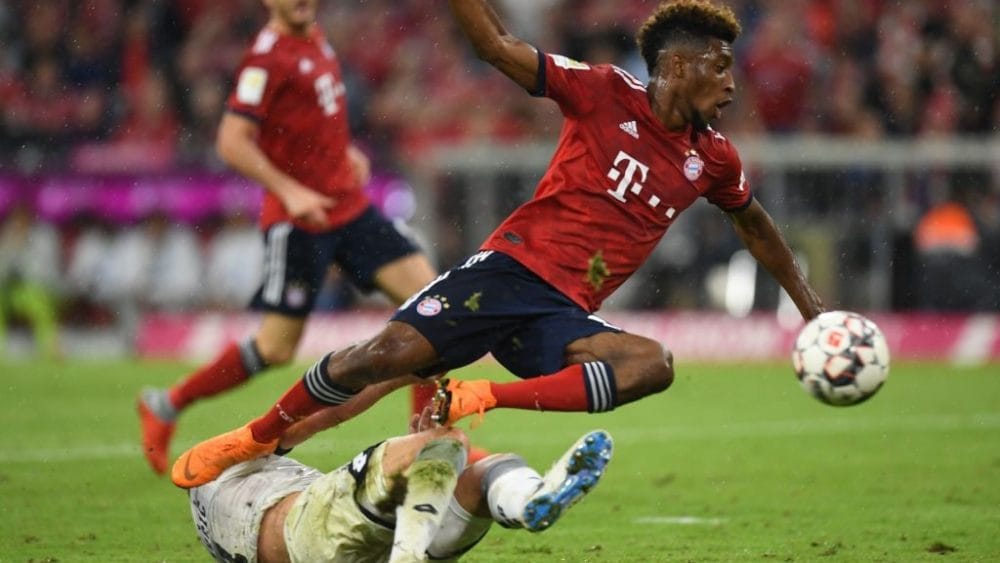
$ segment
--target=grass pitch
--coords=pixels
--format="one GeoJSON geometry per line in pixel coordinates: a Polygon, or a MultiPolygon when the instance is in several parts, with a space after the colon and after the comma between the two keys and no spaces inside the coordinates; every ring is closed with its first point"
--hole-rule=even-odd
{"type": "MultiPolygon", "coordinates": [[[[549,531],[538,535],[495,528],[465,560],[493,562],[800,561],[1000,561],[1000,368],[996,364],[974,369],[897,362],[885,387],[869,403],[843,409],[822,405],[800,391],[788,365],[682,365],[672,390],[603,415],[493,411],[472,434],[473,441],[494,451],[516,451],[542,471],[586,430],[602,426],[615,438],[615,454],[603,483],[549,531]]],[[[133,399],[141,385],[171,383],[190,367],[175,363],[0,363],[0,561],[208,561],[193,529],[185,494],[150,472],[140,454],[133,399]]],[[[242,390],[194,406],[182,416],[173,454],[203,438],[227,430],[262,412],[301,372],[301,367],[284,369],[260,377],[242,390]]],[[[370,443],[405,431],[406,393],[397,392],[365,415],[298,448],[292,456],[323,469],[333,469],[370,443]]],[[[486,363],[453,376],[508,378],[486,363]]]]}

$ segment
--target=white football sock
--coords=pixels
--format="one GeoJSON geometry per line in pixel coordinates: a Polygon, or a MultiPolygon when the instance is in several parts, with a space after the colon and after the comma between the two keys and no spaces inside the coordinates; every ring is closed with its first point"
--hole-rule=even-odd
{"type": "Polygon", "coordinates": [[[521,521],[526,504],[531,497],[543,485],[543,479],[535,470],[527,466],[521,457],[512,456],[510,459],[502,461],[488,471],[484,484],[489,509],[495,521],[505,527],[514,528],[523,526],[521,521]]]}
{"type": "Polygon", "coordinates": [[[158,418],[166,422],[175,422],[179,411],[170,403],[167,390],[155,388],[144,388],[141,393],[141,399],[149,410],[158,418]]]}

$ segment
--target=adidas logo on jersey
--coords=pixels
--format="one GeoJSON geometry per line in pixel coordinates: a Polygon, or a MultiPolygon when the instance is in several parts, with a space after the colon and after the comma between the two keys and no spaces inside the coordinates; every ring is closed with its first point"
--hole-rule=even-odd
{"type": "Polygon", "coordinates": [[[636,122],[634,121],[628,121],[620,124],[620,129],[624,131],[635,139],[639,138],[636,122]]]}

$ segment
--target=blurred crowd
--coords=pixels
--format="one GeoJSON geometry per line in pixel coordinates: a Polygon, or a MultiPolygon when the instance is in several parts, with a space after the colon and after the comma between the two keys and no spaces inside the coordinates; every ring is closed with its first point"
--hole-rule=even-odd
{"type": "MultiPolygon", "coordinates": [[[[82,172],[160,171],[179,166],[219,167],[212,148],[214,133],[238,60],[266,17],[261,0],[11,0],[0,4],[0,127],[4,164],[23,171],[66,166],[82,172]]],[[[1000,124],[1000,39],[997,3],[987,0],[729,0],[745,26],[737,45],[739,107],[729,112],[721,128],[731,134],[812,132],[863,137],[988,134],[1000,124]]],[[[551,105],[534,103],[497,73],[476,62],[443,7],[418,0],[321,1],[320,19],[345,66],[354,130],[381,161],[410,160],[432,145],[484,137],[500,142],[554,137],[559,121],[551,105]]],[[[646,74],[631,35],[657,2],[638,0],[499,0],[495,3],[514,32],[544,49],[592,62],[614,62],[643,79],[646,74]]]]}
{"type": "MultiPolygon", "coordinates": [[[[47,177],[33,184],[0,174],[0,328],[6,311],[17,317],[61,318],[67,322],[84,326],[129,323],[142,311],[243,310],[261,283],[264,258],[263,240],[256,222],[263,195],[246,180],[230,175],[165,175],[155,180],[145,176],[97,178],[85,181],[78,177],[47,177]]],[[[404,224],[415,208],[411,187],[397,176],[377,174],[365,189],[372,201],[390,219],[404,224]]],[[[361,298],[340,282],[340,273],[333,270],[317,305],[322,309],[343,309],[361,298]]]]}
{"type": "MultiPolygon", "coordinates": [[[[200,307],[217,310],[241,310],[260,284],[263,246],[255,221],[256,202],[227,197],[227,206],[215,205],[198,195],[199,206],[185,208],[152,196],[154,191],[188,191],[177,181],[147,185],[119,182],[88,186],[73,182],[63,186],[55,179],[31,188],[30,192],[0,175],[0,289],[0,358],[4,351],[4,329],[8,324],[32,330],[37,349],[50,357],[58,354],[57,326],[119,328],[125,336],[133,331],[142,312],[159,310],[182,311],[200,307]],[[63,197],[56,191],[84,188],[89,200],[63,197]],[[83,205],[67,210],[66,200],[83,205]]],[[[219,196],[231,196],[232,190],[219,189],[219,196]]],[[[191,186],[207,192],[205,184],[191,186]]],[[[242,184],[242,193],[253,193],[242,184]]]]}
{"type": "MultiPolygon", "coordinates": [[[[0,173],[26,178],[63,173],[86,177],[156,177],[163,174],[218,173],[224,168],[213,151],[215,133],[238,61],[267,16],[260,0],[5,0],[0,9],[0,173]]],[[[744,32],[736,44],[738,96],[718,128],[735,136],[809,133],[866,139],[996,135],[1000,124],[1000,8],[994,0],[726,0],[743,22],[744,32]]],[[[552,142],[561,122],[554,104],[537,103],[490,67],[476,60],[442,4],[416,0],[320,0],[319,19],[344,66],[352,129],[378,170],[407,170],[429,150],[442,145],[480,141],[493,143],[552,142]]],[[[240,308],[254,288],[260,243],[247,216],[218,214],[204,221],[175,220],[168,208],[117,221],[86,214],[49,222],[30,199],[0,203],[5,225],[0,236],[0,301],[21,304],[21,315],[43,314],[46,299],[10,279],[32,278],[63,298],[110,304],[101,310],[121,314],[123,298],[140,306],[178,309],[208,306],[240,308]],[[93,281],[111,276],[119,285],[93,281]]],[[[493,0],[512,32],[545,50],[594,63],[613,62],[644,80],[647,74],[631,35],[658,2],[639,0],[493,0]]],[[[950,208],[913,237],[913,248],[939,254],[942,248],[966,255],[985,246],[973,222],[963,220],[950,208]]],[[[996,172],[983,186],[994,211],[1000,213],[996,172]]],[[[926,205],[930,210],[962,199],[949,191],[926,205]]],[[[944,304],[952,308],[976,308],[982,304],[944,304]]]]}

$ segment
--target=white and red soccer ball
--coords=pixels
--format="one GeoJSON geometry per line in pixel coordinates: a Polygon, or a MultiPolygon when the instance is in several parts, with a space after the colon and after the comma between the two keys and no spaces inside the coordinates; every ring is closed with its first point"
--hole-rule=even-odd
{"type": "Polygon", "coordinates": [[[888,376],[890,356],[887,343],[883,333],[874,322],[856,313],[845,311],[831,311],[820,315],[805,325],[797,337],[792,354],[793,368],[804,390],[820,401],[834,406],[846,406],[861,403],[875,394],[881,387],[888,376]]]}

